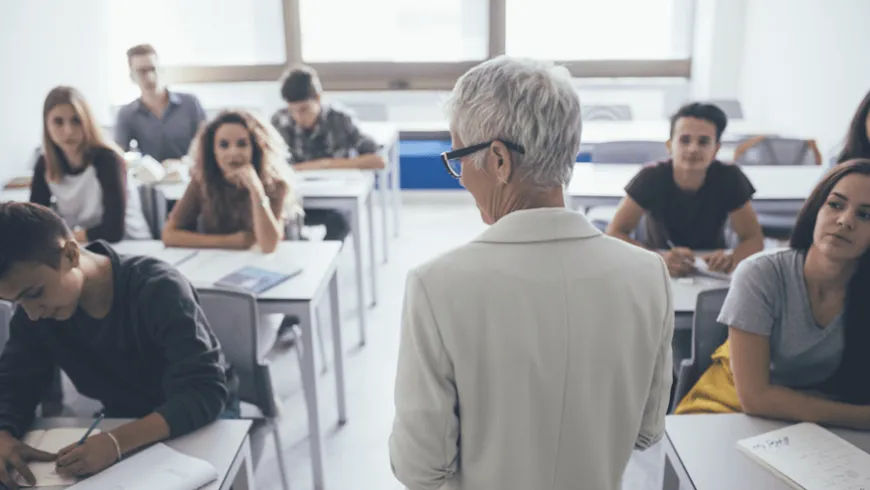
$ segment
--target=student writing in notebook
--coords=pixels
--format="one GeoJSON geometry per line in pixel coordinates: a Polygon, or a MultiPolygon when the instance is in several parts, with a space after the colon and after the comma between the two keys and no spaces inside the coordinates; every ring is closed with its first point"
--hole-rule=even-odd
{"type": "MultiPolygon", "coordinates": [[[[372,138],[361,131],[356,120],[347,112],[334,105],[327,105],[321,100],[322,88],[317,73],[309,67],[302,66],[291,69],[281,80],[281,96],[288,105],[274,114],[271,121],[288,145],[292,157],[291,163],[296,171],[331,169],[384,169],[384,162],[378,153],[378,145],[372,138]]],[[[305,225],[326,225],[326,240],[343,240],[349,232],[348,220],[337,210],[310,209],[305,212],[305,225]]]]}
{"type": "Polygon", "coordinates": [[[173,267],[154,258],[118,255],[106,241],[95,241],[84,247],[79,244],[61,218],[46,208],[33,203],[0,203],[0,298],[17,303],[17,309],[10,323],[9,338],[0,357],[0,482],[15,489],[8,470],[15,468],[27,478],[26,462],[30,459],[49,458],[19,442],[32,423],[39,398],[52,381],[57,366],[64,371],[81,394],[101,402],[107,417],[137,419],[120,427],[91,436],[80,446],[75,445],[59,451],[56,470],[62,475],[77,476],[96,473],[118,461],[125,454],[158,441],[183,435],[224,416],[233,416],[238,410],[231,372],[225,362],[217,339],[209,328],[192,285],[173,267]]]}
{"type": "Polygon", "coordinates": [[[756,190],[738,166],[723,163],[715,158],[721,145],[720,140],[727,124],[727,118],[722,110],[711,104],[692,103],[681,108],[671,117],[671,135],[666,145],[672,158],[643,168],[626,187],[626,194],[607,230],[607,234],[638,245],[662,252],[671,275],[677,277],[688,275],[694,270],[695,251],[710,251],[702,257],[712,272],[731,272],[738,262],[763,249],[763,234],[750,200],[756,190]],[[736,232],[739,242],[733,251],[727,251],[725,228],[729,219],[731,228],[736,232]],[[632,240],[631,235],[645,215],[647,241],[643,243],[632,240]]]}
{"type": "Polygon", "coordinates": [[[713,364],[678,406],[677,413],[721,412],[742,412],[771,418],[822,423],[870,430],[870,385],[866,382],[870,368],[870,303],[866,300],[870,285],[870,159],[847,161],[835,167],[821,180],[808,199],[798,218],[788,249],[752,256],[737,267],[718,321],[730,326],[728,340],[713,356],[713,364]]]}
{"type": "Polygon", "coordinates": [[[30,201],[55,209],[73,231],[76,240],[83,242],[100,239],[115,242],[125,239],[150,239],[151,235],[144,217],[138,192],[134,182],[128,182],[126,164],[120,151],[103,133],[96,123],[89,106],[80,92],[72,87],[58,86],[51,90],[45,99],[43,111],[43,136],[42,153],[35,165],[32,182],[30,201]]]}
{"type": "Polygon", "coordinates": [[[298,207],[292,183],[292,171],[286,164],[286,146],[272,127],[249,111],[225,111],[207,124],[195,140],[192,154],[195,162],[192,179],[183,196],[172,210],[162,234],[166,246],[206,248],[247,249],[256,245],[265,253],[273,252],[284,235],[286,219],[295,219],[298,207]]]}

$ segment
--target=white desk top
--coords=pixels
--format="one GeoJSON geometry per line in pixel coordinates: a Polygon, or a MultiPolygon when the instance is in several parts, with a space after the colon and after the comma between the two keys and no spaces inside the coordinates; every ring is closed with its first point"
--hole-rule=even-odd
{"type": "Polygon", "coordinates": [[[154,257],[173,265],[177,265],[197,254],[198,250],[181,248],[165,247],[161,241],[157,240],[126,240],[112,245],[116,252],[127,255],[141,255],[154,257]]]}
{"type": "MultiPolygon", "coordinates": [[[[631,140],[648,141],[666,141],[670,135],[670,120],[656,120],[610,121],[585,121],[582,126],[581,143],[590,144],[613,141],[627,141],[631,140]]],[[[743,139],[744,135],[772,134],[771,129],[745,120],[729,121],[722,141],[734,141],[743,139]]],[[[400,132],[411,133],[430,133],[445,132],[449,130],[449,126],[446,120],[436,121],[404,121],[395,123],[400,132]]],[[[790,135],[794,137],[807,137],[799,135],[790,135]]]]}
{"type": "MultiPolygon", "coordinates": [[[[207,461],[218,470],[219,479],[200,490],[215,490],[220,488],[222,481],[226,478],[236,456],[249,432],[252,423],[248,420],[219,420],[211,424],[185,436],[165,442],[168,446],[184,454],[207,461]]],[[[85,431],[94,419],[72,418],[48,418],[46,419],[36,419],[33,429],[45,429],[63,427],[80,427],[85,431]]],[[[100,426],[104,428],[113,428],[130,421],[122,419],[105,419],[100,426]]],[[[63,487],[41,487],[46,489],[61,488],[63,487]]]]}
{"type": "Polygon", "coordinates": [[[28,202],[30,197],[30,189],[22,189],[18,188],[14,189],[4,189],[0,188],[0,201],[9,201],[24,202],[28,202]]]}
{"type": "Polygon", "coordinates": [[[339,241],[310,242],[298,241],[281,241],[276,252],[267,255],[256,251],[241,251],[209,249],[200,251],[194,256],[182,263],[178,268],[195,286],[210,287],[218,280],[245,266],[252,266],[279,272],[283,269],[289,269],[289,265],[299,264],[303,269],[301,273],[281,283],[259,295],[258,299],[262,301],[309,301],[317,297],[320,289],[327,286],[328,274],[335,269],[341,245],[339,241]]]}
{"type": "MultiPolygon", "coordinates": [[[[760,419],[741,414],[705,414],[701,415],[671,415],[666,418],[667,437],[677,453],[695,488],[706,490],[758,489],[773,490],[788,490],[793,488],[768,470],[739,451],[735,445],[738,440],[758,435],[790,425],[785,422],[760,419]]],[[[870,432],[864,432],[833,428],[833,432],[865,451],[870,452],[870,432]]]]}
{"type": "MultiPolygon", "coordinates": [[[[827,169],[821,166],[740,166],[756,189],[754,200],[805,200],[827,169]]],[[[611,197],[620,198],[625,195],[624,188],[643,166],[639,164],[601,164],[579,163],[575,165],[573,177],[569,185],[569,195],[587,197],[611,197]]]]}
{"type": "MultiPolygon", "coordinates": [[[[371,192],[374,184],[372,174],[358,171],[332,170],[324,171],[314,171],[298,172],[296,185],[302,198],[363,198],[371,192]]],[[[182,182],[180,183],[165,183],[157,185],[165,198],[170,201],[177,201],[181,199],[189,183],[182,182]]]]}
{"type": "Polygon", "coordinates": [[[731,284],[727,281],[701,276],[696,276],[687,278],[671,278],[672,293],[675,313],[693,313],[695,309],[698,294],[703,291],[727,287],[731,284]]]}

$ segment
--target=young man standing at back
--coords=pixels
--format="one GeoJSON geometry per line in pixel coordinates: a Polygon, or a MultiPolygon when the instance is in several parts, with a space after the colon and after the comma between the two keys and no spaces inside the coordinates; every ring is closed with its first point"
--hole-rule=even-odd
{"type": "MultiPolygon", "coordinates": [[[[379,147],[373,139],[361,132],[355,119],[348,113],[321,102],[322,87],[314,69],[305,66],[292,69],[281,79],[281,96],[288,106],[274,113],[271,120],[288,145],[295,171],[331,169],[384,169],[384,161],[377,153],[379,147]]],[[[326,240],[344,240],[349,230],[346,218],[337,210],[320,210],[306,209],[305,225],[327,225],[326,240]]]]}
{"type": "Polygon", "coordinates": [[[187,154],[191,142],[206,116],[200,102],[194,95],[170,91],[161,83],[159,61],[155,49],[146,43],[129,48],[127,55],[131,78],[141,89],[141,97],[122,107],[118,114],[115,129],[115,141],[125,151],[129,150],[131,141],[136,140],[139,150],[144,155],[148,155],[163,163],[180,159],[187,154]]]}

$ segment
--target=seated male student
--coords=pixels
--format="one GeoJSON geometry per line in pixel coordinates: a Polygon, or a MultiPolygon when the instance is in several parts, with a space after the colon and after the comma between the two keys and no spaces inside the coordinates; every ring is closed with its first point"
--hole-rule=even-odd
{"type": "Polygon", "coordinates": [[[170,91],[161,83],[159,61],[156,51],[151,45],[141,44],[130,48],[127,52],[128,65],[130,69],[130,78],[140,87],[141,97],[120,108],[114,130],[116,143],[125,151],[129,151],[131,141],[136,140],[140,152],[166,164],[177,161],[187,154],[191,143],[206,115],[198,99],[192,94],[170,91]]]}
{"type": "Polygon", "coordinates": [[[57,472],[69,476],[95,474],[120,460],[125,454],[159,441],[184,435],[221,417],[238,417],[238,403],[218,341],[207,324],[193,288],[173,267],[154,258],[118,255],[105,241],[95,241],[83,248],[79,245],[61,218],[37,203],[0,203],[0,298],[17,303],[17,309],[11,321],[8,341],[0,358],[0,483],[17,489],[8,472],[14,468],[27,480],[34,481],[26,463],[30,460],[56,460],[57,472]],[[101,402],[106,417],[138,419],[114,429],[90,437],[80,446],[72,445],[53,455],[38,451],[20,441],[31,425],[39,398],[52,381],[56,367],[61,367],[81,394],[101,402]]]}
{"type": "Polygon", "coordinates": [[[729,273],[743,259],[763,249],[763,234],[750,200],[756,190],[738,166],[714,159],[721,145],[720,140],[727,124],[727,117],[721,109],[712,104],[692,103],[681,107],[671,118],[671,136],[666,143],[671,159],[643,167],[626,187],[626,193],[606,231],[610,235],[640,246],[661,251],[672,276],[681,277],[693,272],[696,251],[707,251],[702,257],[711,271],[729,273]],[[726,250],[725,229],[728,219],[740,242],[732,251],[726,250]],[[630,236],[645,215],[647,243],[636,242],[630,236]]]}
{"type": "MultiPolygon", "coordinates": [[[[281,95],[287,106],[273,114],[271,121],[287,143],[292,158],[291,162],[296,171],[331,169],[384,169],[384,160],[377,154],[378,145],[372,138],[361,132],[355,119],[349,114],[334,106],[321,102],[322,87],[316,72],[308,67],[302,66],[287,71],[281,82],[281,95]]],[[[337,210],[325,210],[305,209],[305,225],[325,225],[327,229],[326,240],[343,240],[349,232],[348,220],[337,210]]]]}

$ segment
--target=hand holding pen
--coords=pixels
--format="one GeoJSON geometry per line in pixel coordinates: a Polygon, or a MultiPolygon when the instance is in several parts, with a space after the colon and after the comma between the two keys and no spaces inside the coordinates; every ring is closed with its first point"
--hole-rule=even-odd
{"type": "Polygon", "coordinates": [[[80,477],[95,474],[117,462],[120,456],[114,436],[107,432],[102,432],[94,436],[90,435],[105,416],[101,413],[94,421],[91,426],[84,434],[80,441],[60,450],[56,462],[56,469],[59,474],[70,477],[80,477]]]}
{"type": "Polygon", "coordinates": [[[690,248],[676,246],[670,239],[666,243],[669,248],[663,255],[670,274],[672,277],[683,277],[691,273],[695,270],[694,264],[696,259],[693,252],[690,248]]]}

